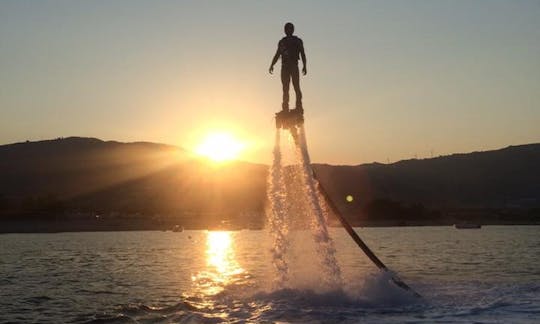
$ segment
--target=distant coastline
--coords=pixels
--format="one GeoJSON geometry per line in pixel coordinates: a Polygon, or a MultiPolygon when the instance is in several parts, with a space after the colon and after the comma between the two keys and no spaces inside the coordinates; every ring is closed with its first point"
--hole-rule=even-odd
{"type": "MultiPolygon", "coordinates": [[[[140,227],[126,224],[122,225],[102,226],[80,223],[75,224],[71,223],[63,224],[41,223],[20,223],[2,222],[0,231],[0,235],[5,234],[58,233],[98,232],[146,231],[164,231],[172,232],[170,228],[140,227]]],[[[389,224],[372,223],[368,224],[354,226],[355,228],[388,227],[429,227],[433,226],[448,227],[452,227],[454,224],[415,224],[401,225],[389,223],[389,224]]],[[[482,224],[482,226],[540,226],[539,222],[534,223],[502,223],[482,224]]],[[[229,229],[209,228],[187,228],[184,230],[208,230],[212,231],[217,230],[229,231],[229,229]]],[[[263,228],[244,228],[240,229],[235,229],[232,231],[243,230],[262,230],[263,228]]],[[[341,226],[333,225],[331,227],[337,228],[341,226]]]]}
{"type": "MultiPolygon", "coordinates": [[[[228,222],[224,227],[222,221],[207,223],[197,221],[197,217],[170,218],[140,215],[124,217],[112,216],[102,216],[91,213],[80,213],[77,218],[62,217],[67,215],[42,214],[8,217],[3,217],[0,221],[0,234],[15,233],[41,233],[119,231],[171,231],[176,224],[187,230],[260,230],[265,228],[265,215],[257,215],[249,219],[243,219],[244,224],[228,222]]],[[[378,227],[429,226],[452,226],[466,219],[467,222],[482,225],[540,225],[540,218],[538,214],[523,213],[518,215],[515,211],[498,211],[498,217],[489,214],[494,211],[485,211],[481,214],[477,211],[480,216],[470,218],[470,211],[459,213],[455,211],[445,217],[428,220],[411,220],[403,221],[398,218],[381,220],[352,221],[353,227],[378,227]]],[[[329,226],[334,227],[342,227],[336,219],[330,219],[329,226]]],[[[354,219],[350,215],[348,219],[354,219]]]]}
{"type": "MultiPolygon", "coordinates": [[[[268,166],[238,161],[223,164],[217,166],[192,156],[179,147],[146,142],[126,143],[79,137],[69,137],[51,140],[0,145],[0,233],[15,232],[111,231],[120,230],[167,230],[179,225],[186,229],[261,229],[265,224],[266,192],[268,166]]],[[[389,164],[374,163],[351,166],[342,165],[312,164],[317,176],[341,213],[355,226],[450,226],[459,222],[470,222],[485,225],[539,225],[540,219],[540,144],[526,144],[490,151],[457,154],[426,159],[412,159],[389,164]]],[[[285,179],[294,179],[294,168],[285,168],[285,179]]],[[[329,219],[332,226],[337,224],[336,220],[329,219]]]]}

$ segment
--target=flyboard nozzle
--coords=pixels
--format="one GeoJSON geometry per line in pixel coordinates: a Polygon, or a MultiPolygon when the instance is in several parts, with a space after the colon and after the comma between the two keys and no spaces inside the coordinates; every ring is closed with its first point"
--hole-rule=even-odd
{"type": "Polygon", "coordinates": [[[291,129],[295,126],[302,124],[304,122],[303,113],[303,108],[297,108],[292,110],[283,110],[277,113],[275,118],[276,120],[276,128],[291,129]]]}

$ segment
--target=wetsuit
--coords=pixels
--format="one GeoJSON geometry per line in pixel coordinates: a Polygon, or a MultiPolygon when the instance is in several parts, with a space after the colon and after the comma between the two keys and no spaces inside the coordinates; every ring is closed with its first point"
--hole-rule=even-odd
{"type": "Polygon", "coordinates": [[[296,109],[302,109],[302,95],[299,83],[299,73],[298,62],[300,53],[304,51],[303,47],[303,43],[301,39],[292,35],[291,36],[287,36],[281,39],[278,44],[278,52],[280,53],[282,65],[281,72],[281,77],[283,88],[283,100],[282,107],[285,111],[289,109],[289,87],[291,78],[296,95],[296,109]]]}

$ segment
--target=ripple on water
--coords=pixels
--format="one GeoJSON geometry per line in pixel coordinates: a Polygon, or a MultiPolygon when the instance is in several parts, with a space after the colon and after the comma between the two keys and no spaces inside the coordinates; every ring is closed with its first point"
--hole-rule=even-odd
{"type": "MultiPolygon", "coordinates": [[[[379,256],[409,284],[425,297],[422,302],[408,300],[392,287],[384,276],[367,275],[375,270],[341,230],[330,229],[336,243],[337,257],[347,283],[342,291],[322,291],[309,286],[293,287],[273,291],[265,284],[271,281],[268,246],[263,233],[258,231],[242,231],[231,234],[230,239],[215,242],[227,242],[233,251],[209,249],[206,231],[191,231],[184,233],[141,232],[129,233],[81,233],[0,235],[0,322],[33,322],[48,323],[71,322],[117,323],[152,322],[205,323],[236,322],[337,322],[352,323],[360,321],[373,323],[432,322],[533,322],[540,317],[540,274],[538,270],[538,245],[538,227],[496,227],[486,226],[473,234],[465,234],[450,228],[393,228],[362,229],[362,236],[379,256]],[[214,272],[210,285],[219,282],[220,291],[213,294],[202,294],[193,278],[206,271],[214,272]],[[208,250],[212,253],[225,252],[222,258],[217,256],[208,262],[208,250]],[[509,249],[504,243],[511,239],[519,242],[509,249]],[[385,250],[378,249],[384,243],[385,250]]],[[[309,282],[317,282],[316,267],[298,276],[315,276],[309,282]]]]}

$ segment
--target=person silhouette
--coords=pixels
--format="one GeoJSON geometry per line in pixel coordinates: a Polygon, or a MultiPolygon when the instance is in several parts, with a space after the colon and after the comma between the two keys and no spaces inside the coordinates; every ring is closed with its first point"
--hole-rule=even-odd
{"type": "Polygon", "coordinates": [[[303,67],[302,71],[303,75],[307,75],[306,62],[306,57],[302,40],[296,36],[293,35],[294,31],[294,25],[288,21],[284,27],[285,36],[278,43],[278,47],[269,69],[269,73],[273,74],[273,68],[279,58],[281,57],[281,78],[283,89],[282,111],[289,112],[289,89],[290,81],[292,81],[296,96],[296,109],[301,113],[303,112],[302,101],[302,95],[299,82],[299,74],[298,61],[300,56],[303,63],[303,67]]]}

